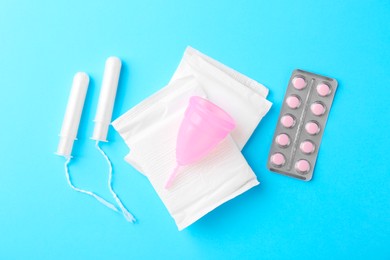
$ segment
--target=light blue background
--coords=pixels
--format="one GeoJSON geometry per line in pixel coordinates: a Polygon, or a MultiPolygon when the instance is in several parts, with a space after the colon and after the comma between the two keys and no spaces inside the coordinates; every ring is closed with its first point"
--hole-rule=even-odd
{"type": "Polygon", "coordinates": [[[390,259],[390,108],[390,4],[388,0],[366,1],[205,1],[34,1],[1,0],[0,5],[0,228],[0,259],[235,259],[390,259]],[[107,166],[90,139],[105,60],[109,55],[118,55],[124,62],[114,114],[116,118],[167,83],[188,44],[266,85],[270,90],[270,99],[275,105],[259,126],[243,152],[261,182],[259,186],[223,205],[184,231],[178,232],[173,221],[147,180],[122,160],[128,149],[116,132],[111,128],[108,143],[102,145],[112,159],[115,169],[115,189],[140,222],[133,226],[89,197],[71,191],[65,180],[63,165],[64,160],[54,154],[73,75],[78,71],[86,71],[92,78],[74,152],[75,159],[71,165],[73,180],[79,186],[96,191],[106,198],[110,197],[106,186],[107,166]],[[296,67],[334,77],[339,81],[339,87],[324,136],[313,180],[307,183],[269,172],[265,165],[281,104],[290,74],[296,67]]]}

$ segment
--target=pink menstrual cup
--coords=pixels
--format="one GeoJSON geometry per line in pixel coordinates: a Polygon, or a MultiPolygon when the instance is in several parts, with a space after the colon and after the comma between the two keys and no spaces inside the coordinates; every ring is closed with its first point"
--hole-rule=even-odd
{"type": "Polygon", "coordinates": [[[169,188],[177,174],[180,167],[191,164],[201,159],[211,151],[235,128],[235,121],[231,116],[218,106],[207,100],[197,96],[193,96],[191,97],[178,133],[176,148],[176,157],[177,165],[169,177],[164,188],[169,188]]]}

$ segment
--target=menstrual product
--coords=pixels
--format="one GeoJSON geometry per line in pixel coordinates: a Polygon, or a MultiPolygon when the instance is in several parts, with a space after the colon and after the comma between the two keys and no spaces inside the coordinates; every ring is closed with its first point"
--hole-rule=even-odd
{"type": "MultiPolygon", "coordinates": [[[[180,167],[180,172],[169,189],[165,189],[166,180],[178,162],[185,163],[191,162],[193,158],[198,157],[192,155],[192,151],[200,151],[195,147],[187,147],[192,150],[188,158],[188,153],[179,152],[179,161],[176,152],[178,136],[183,119],[193,119],[195,134],[200,134],[202,124],[213,124],[218,122],[203,122],[207,118],[203,115],[201,121],[196,122],[198,112],[202,112],[197,107],[194,114],[185,116],[191,97],[195,96],[204,98],[210,101],[205,92],[202,85],[193,77],[185,77],[174,81],[167,86],[140,103],[114,121],[113,125],[129,147],[131,152],[124,159],[145,175],[151,183],[181,231],[217,207],[259,184],[256,176],[244,158],[236,141],[229,135],[202,159],[186,166],[180,167]]],[[[222,88],[219,95],[229,97],[229,92],[224,92],[222,88]]],[[[247,129],[248,125],[239,125],[236,120],[236,127],[247,129]]],[[[230,124],[222,123],[219,119],[218,125],[222,124],[231,130],[230,124]]],[[[242,107],[247,104],[243,101],[252,96],[243,97],[242,107]]],[[[267,108],[259,106],[257,111],[267,108]]],[[[196,97],[195,103],[202,101],[196,97]]],[[[203,146],[199,136],[198,143],[203,146]]],[[[187,135],[185,131],[181,132],[187,135]]]]}
{"type": "Polygon", "coordinates": [[[98,105],[96,115],[94,120],[95,124],[93,135],[91,139],[96,141],[95,146],[103,156],[108,164],[109,170],[108,187],[113,197],[120,208],[126,220],[130,222],[135,222],[135,218],[126,208],[116,193],[113,188],[112,183],[113,170],[111,161],[107,155],[100,146],[98,142],[108,142],[107,138],[109,127],[111,123],[112,116],[119,80],[121,68],[121,61],[119,58],[112,56],[106,60],[104,73],[102,85],[100,93],[98,105]]]}
{"type": "Polygon", "coordinates": [[[272,171],[290,176],[307,181],[311,180],[325,126],[337,87],[337,80],[300,70],[295,70],[290,79],[274,136],[267,164],[268,168],[272,171]]]}
{"type": "Polygon", "coordinates": [[[208,100],[198,96],[192,96],[189,101],[189,103],[180,126],[176,143],[176,160],[177,164],[167,181],[165,187],[169,188],[172,184],[178,172],[179,167],[191,164],[203,158],[219,144],[235,127],[235,122],[233,118],[222,109],[208,100]]]}
{"type": "Polygon", "coordinates": [[[66,158],[72,158],[71,153],[73,148],[73,144],[76,139],[82,112],[86,96],[89,83],[89,76],[83,72],[79,72],[75,74],[69,98],[60,134],[60,141],[57,150],[56,154],[60,156],[64,156],[66,158]]]}

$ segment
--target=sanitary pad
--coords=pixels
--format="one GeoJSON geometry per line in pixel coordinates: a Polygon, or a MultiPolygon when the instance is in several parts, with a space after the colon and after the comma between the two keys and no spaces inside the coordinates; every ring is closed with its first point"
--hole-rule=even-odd
{"type": "Polygon", "coordinates": [[[256,177],[240,151],[248,140],[262,118],[270,109],[271,103],[265,99],[269,91],[264,86],[229,68],[189,47],[186,51],[181,62],[170,83],[164,88],[140,103],[112,123],[114,127],[129,146],[130,152],[124,159],[141,172],[146,175],[175,221],[180,230],[191,224],[218,206],[246,191],[259,183],[256,177]],[[178,130],[190,97],[194,95],[207,98],[230,114],[236,122],[236,127],[232,133],[201,161],[182,168],[173,186],[167,191],[164,187],[165,181],[176,164],[175,151],[178,130]]]}

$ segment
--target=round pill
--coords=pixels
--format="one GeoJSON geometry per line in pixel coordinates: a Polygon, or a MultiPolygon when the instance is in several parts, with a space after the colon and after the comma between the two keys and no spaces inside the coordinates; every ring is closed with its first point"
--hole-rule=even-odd
{"type": "Polygon", "coordinates": [[[306,132],[311,135],[316,135],[320,131],[320,127],[319,126],[316,122],[312,121],[311,121],[307,123],[306,122],[305,128],[306,132]]]}
{"type": "Polygon", "coordinates": [[[303,141],[300,145],[300,150],[305,154],[309,154],[313,153],[315,149],[315,145],[310,141],[306,140],[307,141],[303,141]]]}
{"type": "Polygon", "coordinates": [[[326,110],[325,106],[321,103],[320,102],[316,102],[312,104],[310,108],[313,114],[317,116],[320,116],[324,114],[326,110]]]}
{"type": "Polygon", "coordinates": [[[321,96],[324,97],[330,94],[331,93],[331,89],[330,89],[329,85],[322,83],[318,85],[316,89],[317,89],[317,93],[321,96]]]}
{"type": "Polygon", "coordinates": [[[310,171],[310,164],[307,160],[301,159],[302,160],[298,160],[295,165],[295,169],[299,172],[304,174],[310,171]]]}
{"type": "Polygon", "coordinates": [[[281,119],[281,123],[284,127],[288,128],[292,128],[295,124],[295,119],[292,115],[288,114],[284,115],[281,119]]]}
{"type": "Polygon", "coordinates": [[[276,153],[272,155],[270,159],[272,164],[274,164],[276,166],[280,167],[284,165],[285,163],[285,158],[283,154],[279,153],[276,153]]]}
{"type": "Polygon", "coordinates": [[[276,138],[276,140],[275,140],[277,144],[283,147],[287,147],[290,143],[290,139],[288,135],[283,133],[284,134],[279,134],[276,138]]]}
{"type": "Polygon", "coordinates": [[[300,106],[301,102],[299,98],[297,96],[293,95],[292,95],[290,96],[286,99],[286,101],[287,105],[292,109],[296,109],[300,106]]]}
{"type": "Polygon", "coordinates": [[[301,90],[305,88],[306,86],[306,82],[304,78],[300,77],[295,77],[292,81],[292,83],[294,87],[295,88],[299,90],[301,90]]]}

